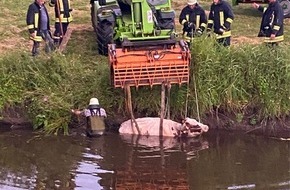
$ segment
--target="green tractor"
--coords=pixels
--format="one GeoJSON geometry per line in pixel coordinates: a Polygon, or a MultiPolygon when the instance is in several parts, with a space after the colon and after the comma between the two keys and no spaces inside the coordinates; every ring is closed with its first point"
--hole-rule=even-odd
{"type": "Polygon", "coordinates": [[[116,44],[117,48],[122,48],[130,51],[137,48],[149,48],[155,46],[171,46],[176,43],[175,24],[174,20],[175,18],[175,12],[171,7],[171,0],[91,0],[91,14],[92,24],[97,36],[98,50],[99,54],[104,55],[108,55],[108,44],[116,44]]]}
{"type": "Polygon", "coordinates": [[[97,36],[98,51],[100,55],[108,55],[111,77],[111,82],[115,87],[136,86],[150,86],[164,84],[183,84],[189,82],[189,75],[191,55],[188,45],[185,41],[181,40],[177,41],[177,37],[175,29],[175,12],[171,7],[171,0],[91,0],[91,12],[92,24],[97,36]]]}

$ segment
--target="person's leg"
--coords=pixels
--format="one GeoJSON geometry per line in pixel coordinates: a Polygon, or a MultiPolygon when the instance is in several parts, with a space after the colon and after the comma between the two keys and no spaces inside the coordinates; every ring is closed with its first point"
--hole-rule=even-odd
{"type": "Polygon", "coordinates": [[[225,47],[230,46],[230,37],[225,37],[227,38],[222,38],[217,40],[217,42],[225,47]]]}
{"type": "Polygon", "coordinates": [[[40,42],[34,41],[33,42],[32,55],[33,56],[37,56],[39,53],[40,42]]]}
{"type": "Polygon", "coordinates": [[[55,30],[53,36],[54,34],[54,40],[55,46],[59,46],[60,42],[61,31],[60,27],[60,23],[58,22],[56,22],[55,25],[55,30]]]}
{"type": "Polygon", "coordinates": [[[226,47],[231,45],[231,37],[226,37],[225,40],[224,46],[226,47]]]}
{"type": "Polygon", "coordinates": [[[59,44],[61,44],[63,37],[66,33],[67,32],[68,24],[70,23],[62,23],[62,26],[63,34],[60,38],[59,40],[59,44]]]}
{"type": "Polygon", "coordinates": [[[63,35],[65,35],[67,31],[69,23],[62,23],[63,31],[63,35]]]}
{"type": "Polygon", "coordinates": [[[45,51],[46,53],[50,53],[50,52],[55,50],[54,41],[51,36],[50,32],[47,30],[43,32],[45,43],[45,51]]]}
{"type": "Polygon", "coordinates": [[[266,43],[266,46],[272,48],[274,48],[278,46],[278,43],[276,42],[270,42],[266,43]]]}

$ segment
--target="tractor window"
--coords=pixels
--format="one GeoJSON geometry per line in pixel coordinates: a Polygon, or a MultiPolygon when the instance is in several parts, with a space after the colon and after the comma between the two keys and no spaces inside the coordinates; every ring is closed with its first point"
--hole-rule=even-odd
{"type": "Polygon", "coordinates": [[[147,0],[148,4],[150,4],[154,6],[167,4],[168,2],[168,0],[147,0]]]}

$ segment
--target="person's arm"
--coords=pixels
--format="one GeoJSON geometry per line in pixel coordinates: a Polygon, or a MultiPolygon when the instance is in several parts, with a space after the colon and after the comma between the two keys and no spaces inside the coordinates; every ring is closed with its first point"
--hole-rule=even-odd
{"type": "Polygon", "coordinates": [[[84,114],[84,110],[80,110],[72,109],[71,112],[76,115],[83,115],[84,114]]]}
{"type": "Polygon", "coordinates": [[[183,24],[187,21],[186,18],[185,10],[183,8],[182,10],[179,17],[179,22],[181,25],[185,25],[183,24]]]}
{"type": "Polygon", "coordinates": [[[260,5],[256,3],[252,3],[252,7],[260,11],[261,12],[266,12],[264,11],[268,8],[263,7],[260,5]]]}
{"type": "Polygon", "coordinates": [[[100,111],[100,116],[107,117],[107,115],[105,109],[101,108],[100,111]]]}
{"type": "Polygon", "coordinates": [[[232,9],[228,3],[225,3],[225,15],[227,15],[227,17],[225,21],[223,26],[222,26],[225,31],[229,31],[231,27],[231,25],[234,19],[234,15],[232,9]]]}
{"type": "Polygon", "coordinates": [[[271,37],[272,39],[275,38],[277,33],[283,25],[283,21],[284,17],[282,10],[283,11],[280,7],[276,6],[275,9],[274,13],[274,17],[272,25],[272,30],[271,37]]]}
{"type": "Polygon", "coordinates": [[[27,12],[26,21],[28,29],[29,32],[32,37],[34,37],[35,33],[35,28],[34,28],[35,26],[34,13],[35,15],[33,5],[34,4],[30,5],[27,12]]]}
{"type": "Polygon", "coordinates": [[[209,16],[207,27],[207,31],[210,32],[212,30],[214,21],[213,8],[213,6],[211,6],[209,16]]]}
{"type": "Polygon", "coordinates": [[[202,9],[201,18],[200,22],[201,20],[200,28],[203,33],[205,29],[206,29],[207,25],[207,18],[204,10],[202,9]]]}

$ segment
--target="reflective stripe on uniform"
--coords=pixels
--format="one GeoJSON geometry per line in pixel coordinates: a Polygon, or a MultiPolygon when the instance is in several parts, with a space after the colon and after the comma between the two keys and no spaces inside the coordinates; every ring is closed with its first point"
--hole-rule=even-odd
{"type": "Polygon", "coordinates": [[[227,31],[222,34],[223,35],[216,34],[216,39],[219,39],[229,37],[231,36],[231,31],[227,31]]]}
{"type": "Polygon", "coordinates": [[[230,23],[234,22],[233,21],[233,19],[229,18],[227,18],[226,21],[230,23]]]}
{"type": "Polygon", "coordinates": [[[276,25],[274,25],[273,29],[278,31],[279,29],[280,31],[280,26],[276,25]]]}
{"type": "Polygon", "coordinates": [[[222,12],[219,12],[220,20],[220,26],[223,26],[224,24],[224,12],[220,11],[222,12]]]}
{"type": "Polygon", "coordinates": [[[183,26],[186,21],[187,23],[187,20],[183,19],[181,23],[183,26]]]}
{"type": "Polygon", "coordinates": [[[67,23],[72,21],[72,17],[66,18],[65,19],[63,13],[62,15],[61,13],[60,18],[56,18],[55,22],[60,22],[60,19],[62,23],[67,23]]]}
{"type": "Polygon", "coordinates": [[[38,28],[39,17],[39,13],[35,13],[34,18],[34,27],[37,28],[38,28]]]}
{"type": "Polygon", "coordinates": [[[36,36],[33,38],[34,37],[30,37],[30,39],[35,41],[40,42],[42,41],[42,37],[40,36],[36,36]]]}
{"type": "Polygon", "coordinates": [[[264,40],[265,43],[280,42],[284,40],[284,36],[282,35],[283,36],[274,37],[276,38],[272,39],[269,37],[265,37],[264,40]]]}
{"type": "Polygon", "coordinates": [[[35,25],[31,24],[27,26],[29,30],[30,29],[33,29],[35,27],[33,26],[35,25]]]}
{"type": "Polygon", "coordinates": [[[197,30],[200,26],[200,15],[197,15],[196,18],[196,28],[197,30]]]}

